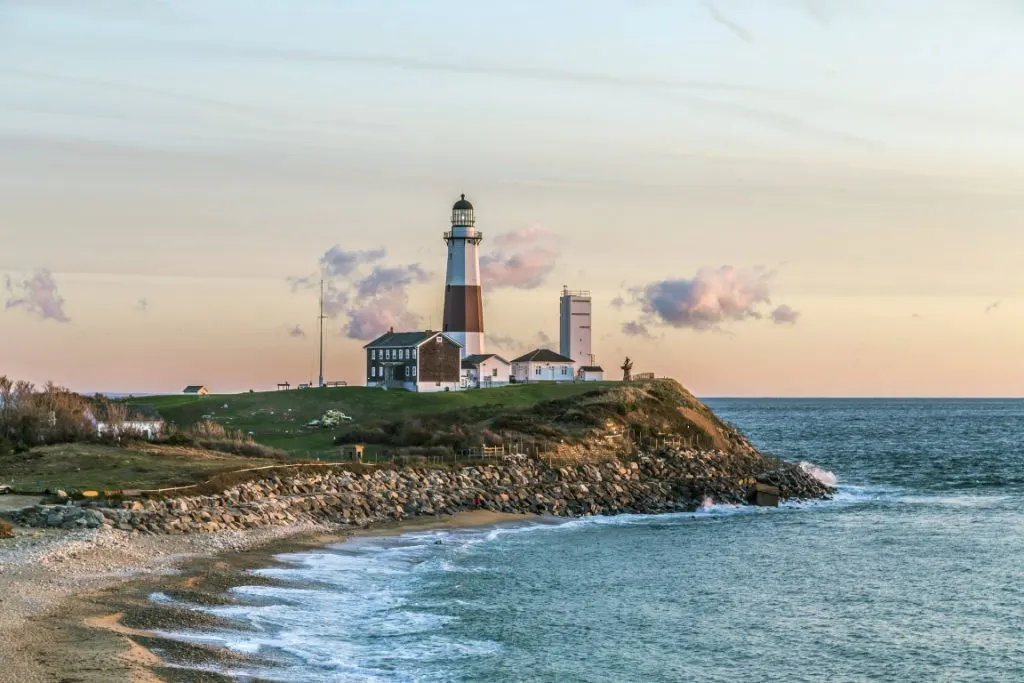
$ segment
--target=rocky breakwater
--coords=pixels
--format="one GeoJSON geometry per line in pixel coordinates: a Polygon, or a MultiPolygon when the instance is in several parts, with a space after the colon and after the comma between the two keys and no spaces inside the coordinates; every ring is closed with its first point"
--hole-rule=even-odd
{"type": "Polygon", "coordinates": [[[106,527],[152,534],[181,534],[307,522],[327,522],[357,527],[421,515],[442,515],[470,509],[566,516],[694,510],[709,499],[724,503],[745,504],[757,483],[778,487],[781,499],[817,499],[831,497],[832,489],[798,466],[773,460],[756,453],[734,454],[669,450],[628,461],[614,460],[557,466],[523,458],[500,464],[464,467],[450,470],[425,468],[381,469],[358,474],[341,468],[326,472],[279,475],[242,484],[218,494],[161,500],[126,500],[116,506],[99,501],[34,506],[11,516],[21,525],[74,529],[106,527]]]}

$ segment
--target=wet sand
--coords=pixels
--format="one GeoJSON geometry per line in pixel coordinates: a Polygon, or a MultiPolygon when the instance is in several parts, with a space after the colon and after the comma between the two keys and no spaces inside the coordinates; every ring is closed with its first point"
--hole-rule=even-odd
{"type": "Polygon", "coordinates": [[[273,581],[247,573],[252,569],[274,565],[276,555],[324,547],[357,535],[385,535],[432,528],[460,528],[523,521],[527,516],[474,511],[447,517],[425,517],[353,531],[324,527],[271,527],[245,532],[183,536],[133,536],[120,532],[49,532],[19,529],[16,547],[0,542],[0,683],[77,683],[219,681],[234,680],[220,674],[181,666],[205,667],[214,664],[267,663],[251,656],[160,637],[155,631],[227,626],[218,618],[177,605],[153,602],[149,596],[158,591],[180,601],[196,604],[222,604],[230,601],[225,591],[240,584],[269,584],[273,581]]]}

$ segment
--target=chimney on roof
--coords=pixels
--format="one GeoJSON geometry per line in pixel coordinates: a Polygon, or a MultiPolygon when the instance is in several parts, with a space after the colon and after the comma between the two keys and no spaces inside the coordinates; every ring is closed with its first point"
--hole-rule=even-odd
{"type": "Polygon", "coordinates": [[[389,328],[389,334],[394,334],[394,330],[393,326],[389,328]]]}

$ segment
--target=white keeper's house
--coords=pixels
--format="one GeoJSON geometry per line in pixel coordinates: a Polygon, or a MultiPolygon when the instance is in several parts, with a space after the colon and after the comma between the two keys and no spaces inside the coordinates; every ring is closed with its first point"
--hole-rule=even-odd
{"type": "Polygon", "coordinates": [[[515,359],[511,362],[512,368],[512,375],[516,383],[545,382],[572,382],[575,378],[575,361],[571,358],[567,357],[548,349],[536,349],[515,359]]]}

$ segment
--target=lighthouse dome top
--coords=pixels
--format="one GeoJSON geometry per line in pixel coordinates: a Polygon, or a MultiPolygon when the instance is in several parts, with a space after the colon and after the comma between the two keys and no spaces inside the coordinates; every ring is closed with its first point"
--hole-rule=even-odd
{"type": "Polygon", "coordinates": [[[451,223],[453,227],[462,227],[471,228],[475,225],[475,221],[473,205],[465,198],[465,194],[462,194],[460,199],[454,203],[452,211],[451,223]]]}

